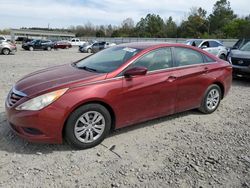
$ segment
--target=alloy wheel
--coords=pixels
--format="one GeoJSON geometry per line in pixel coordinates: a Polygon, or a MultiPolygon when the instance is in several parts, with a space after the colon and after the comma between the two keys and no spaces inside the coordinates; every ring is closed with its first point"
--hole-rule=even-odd
{"type": "Polygon", "coordinates": [[[211,110],[215,110],[213,109],[217,108],[218,105],[220,100],[220,94],[218,90],[217,89],[213,89],[208,93],[206,103],[208,109],[211,110]]]}
{"type": "Polygon", "coordinates": [[[78,118],[78,119],[75,124],[74,129],[74,134],[75,136],[80,142],[85,143],[91,143],[97,140],[103,133],[105,129],[105,120],[104,116],[100,113],[96,111],[88,111],[78,118]]]}

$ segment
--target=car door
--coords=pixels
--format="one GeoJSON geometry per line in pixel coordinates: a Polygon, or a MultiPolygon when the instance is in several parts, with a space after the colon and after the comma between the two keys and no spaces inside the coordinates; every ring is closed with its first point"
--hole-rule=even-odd
{"type": "Polygon", "coordinates": [[[205,91],[207,87],[207,76],[206,74],[209,70],[208,66],[204,62],[204,55],[197,51],[192,49],[180,47],[174,48],[175,66],[178,71],[176,74],[177,80],[176,79],[177,87],[176,108],[176,112],[179,112],[199,107],[202,98],[205,91]]]}
{"type": "Polygon", "coordinates": [[[175,108],[175,104],[176,94],[177,87],[175,83],[175,77],[173,76],[175,72],[171,70],[173,61],[172,60],[172,53],[171,48],[162,48],[148,53],[139,59],[127,68],[128,69],[134,67],[142,66],[147,68],[148,70],[147,74],[142,76],[135,76],[131,78],[123,78],[123,100],[120,107],[122,115],[120,121],[122,124],[126,125],[154,118],[173,113],[175,108]]]}
{"type": "Polygon", "coordinates": [[[38,41],[35,41],[34,45],[34,49],[41,49],[41,40],[36,40],[38,41]]]}

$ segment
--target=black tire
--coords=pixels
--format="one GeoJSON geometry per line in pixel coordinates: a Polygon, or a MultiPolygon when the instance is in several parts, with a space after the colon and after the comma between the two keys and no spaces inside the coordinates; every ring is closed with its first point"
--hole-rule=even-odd
{"type": "MultiPolygon", "coordinates": [[[[66,141],[73,147],[77,149],[85,149],[93,147],[101,143],[107,135],[109,132],[111,128],[111,116],[108,110],[103,106],[102,105],[93,103],[94,104],[90,104],[84,105],[80,107],[73,112],[72,112],[67,121],[65,126],[64,133],[66,141]],[[85,142],[79,140],[75,134],[75,128],[78,121],[79,123],[79,118],[83,116],[85,113],[90,112],[94,112],[92,111],[97,112],[103,116],[104,117],[104,121],[105,123],[103,132],[100,135],[100,137],[93,141],[89,143],[83,143],[85,142]]],[[[85,135],[89,130],[84,133],[85,135]]],[[[83,125],[83,127],[86,126],[87,125],[83,125]]],[[[93,135],[93,130],[92,132],[92,137],[93,135]]]]}
{"type": "Polygon", "coordinates": [[[47,48],[48,51],[51,51],[52,48],[49,46],[47,48]]]}
{"type": "Polygon", "coordinates": [[[218,107],[222,98],[222,94],[221,89],[218,85],[214,84],[212,85],[210,85],[207,89],[202,100],[202,102],[200,108],[198,108],[198,110],[206,114],[209,114],[214,112],[218,107]],[[215,106],[212,108],[209,107],[208,102],[210,94],[211,91],[212,93],[212,89],[213,91],[217,91],[219,96],[218,95],[218,100],[215,106]]]}
{"type": "Polygon", "coordinates": [[[34,49],[31,45],[29,48],[29,51],[33,51],[34,49]]]}
{"type": "Polygon", "coordinates": [[[10,53],[10,50],[7,48],[5,48],[2,50],[2,54],[7,55],[11,54],[10,53]]]}
{"type": "Polygon", "coordinates": [[[221,54],[219,58],[226,61],[227,60],[226,55],[222,54],[221,54]]]}

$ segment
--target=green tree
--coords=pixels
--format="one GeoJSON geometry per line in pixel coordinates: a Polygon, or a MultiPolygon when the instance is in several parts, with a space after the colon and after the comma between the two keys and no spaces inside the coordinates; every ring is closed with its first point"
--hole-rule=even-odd
{"type": "Polygon", "coordinates": [[[212,14],[210,14],[209,19],[209,33],[214,33],[218,35],[218,37],[225,37],[225,35],[223,31],[223,28],[229,23],[237,17],[234,13],[232,9],[231,10],[230,2],[226,0],[218,0],[214,5],[212,14]]]}
{"type": "Polygon", "coordinates": [[[148,14],[145,18],[141,18],[141,20],[137,23],[136,28],[137,33],[139,37],[154,37],[158,38],[162,37],[166,37],[166,33],[164,31],[164,20],[158,15],[152,14],[148,14]]]}
{"type": "Polygon", "coordinates": [[[174,22],[172,17],[170,16],[166,21],[166,33],[167,37],[173,38],[177,36],[177,24],[174,22]]]}
{"type": "Polygon", "coordinates": [[[193,37],[197,38],[201,38],[204,33],[207,32],[208,28],[208,22],[206,16],[207,13],[206,10],[205,10],[200,7],[201,8],[197,8],[193,7],[195,8],[191,8],[191,10],[187,19],[187,20],[182,22],[178,30],[179,35],[182,37],[187,37],[191,38],[193,37]]]}

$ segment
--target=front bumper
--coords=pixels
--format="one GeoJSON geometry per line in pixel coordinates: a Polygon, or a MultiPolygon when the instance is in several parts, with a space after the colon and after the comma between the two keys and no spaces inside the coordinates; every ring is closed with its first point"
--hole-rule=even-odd
{"type": "Polygon", "coordinates": [[[238,76],[246,77],[250,77],[250,66],[243,66],[233,65],[233,75],[238,76]]]}
{"type": "Polygon", "coordinates": [[[45,108],[39,111],[21,111],[15,110],[15,107],[9,107],[7,103],[5,104],[6,112],[8,122],[12,130],[19,136],[31,142],[54,143],[62,143],[62,131],[64,123],[65,116],[65,112],[61,109],[52,105],[45,108]]]}

